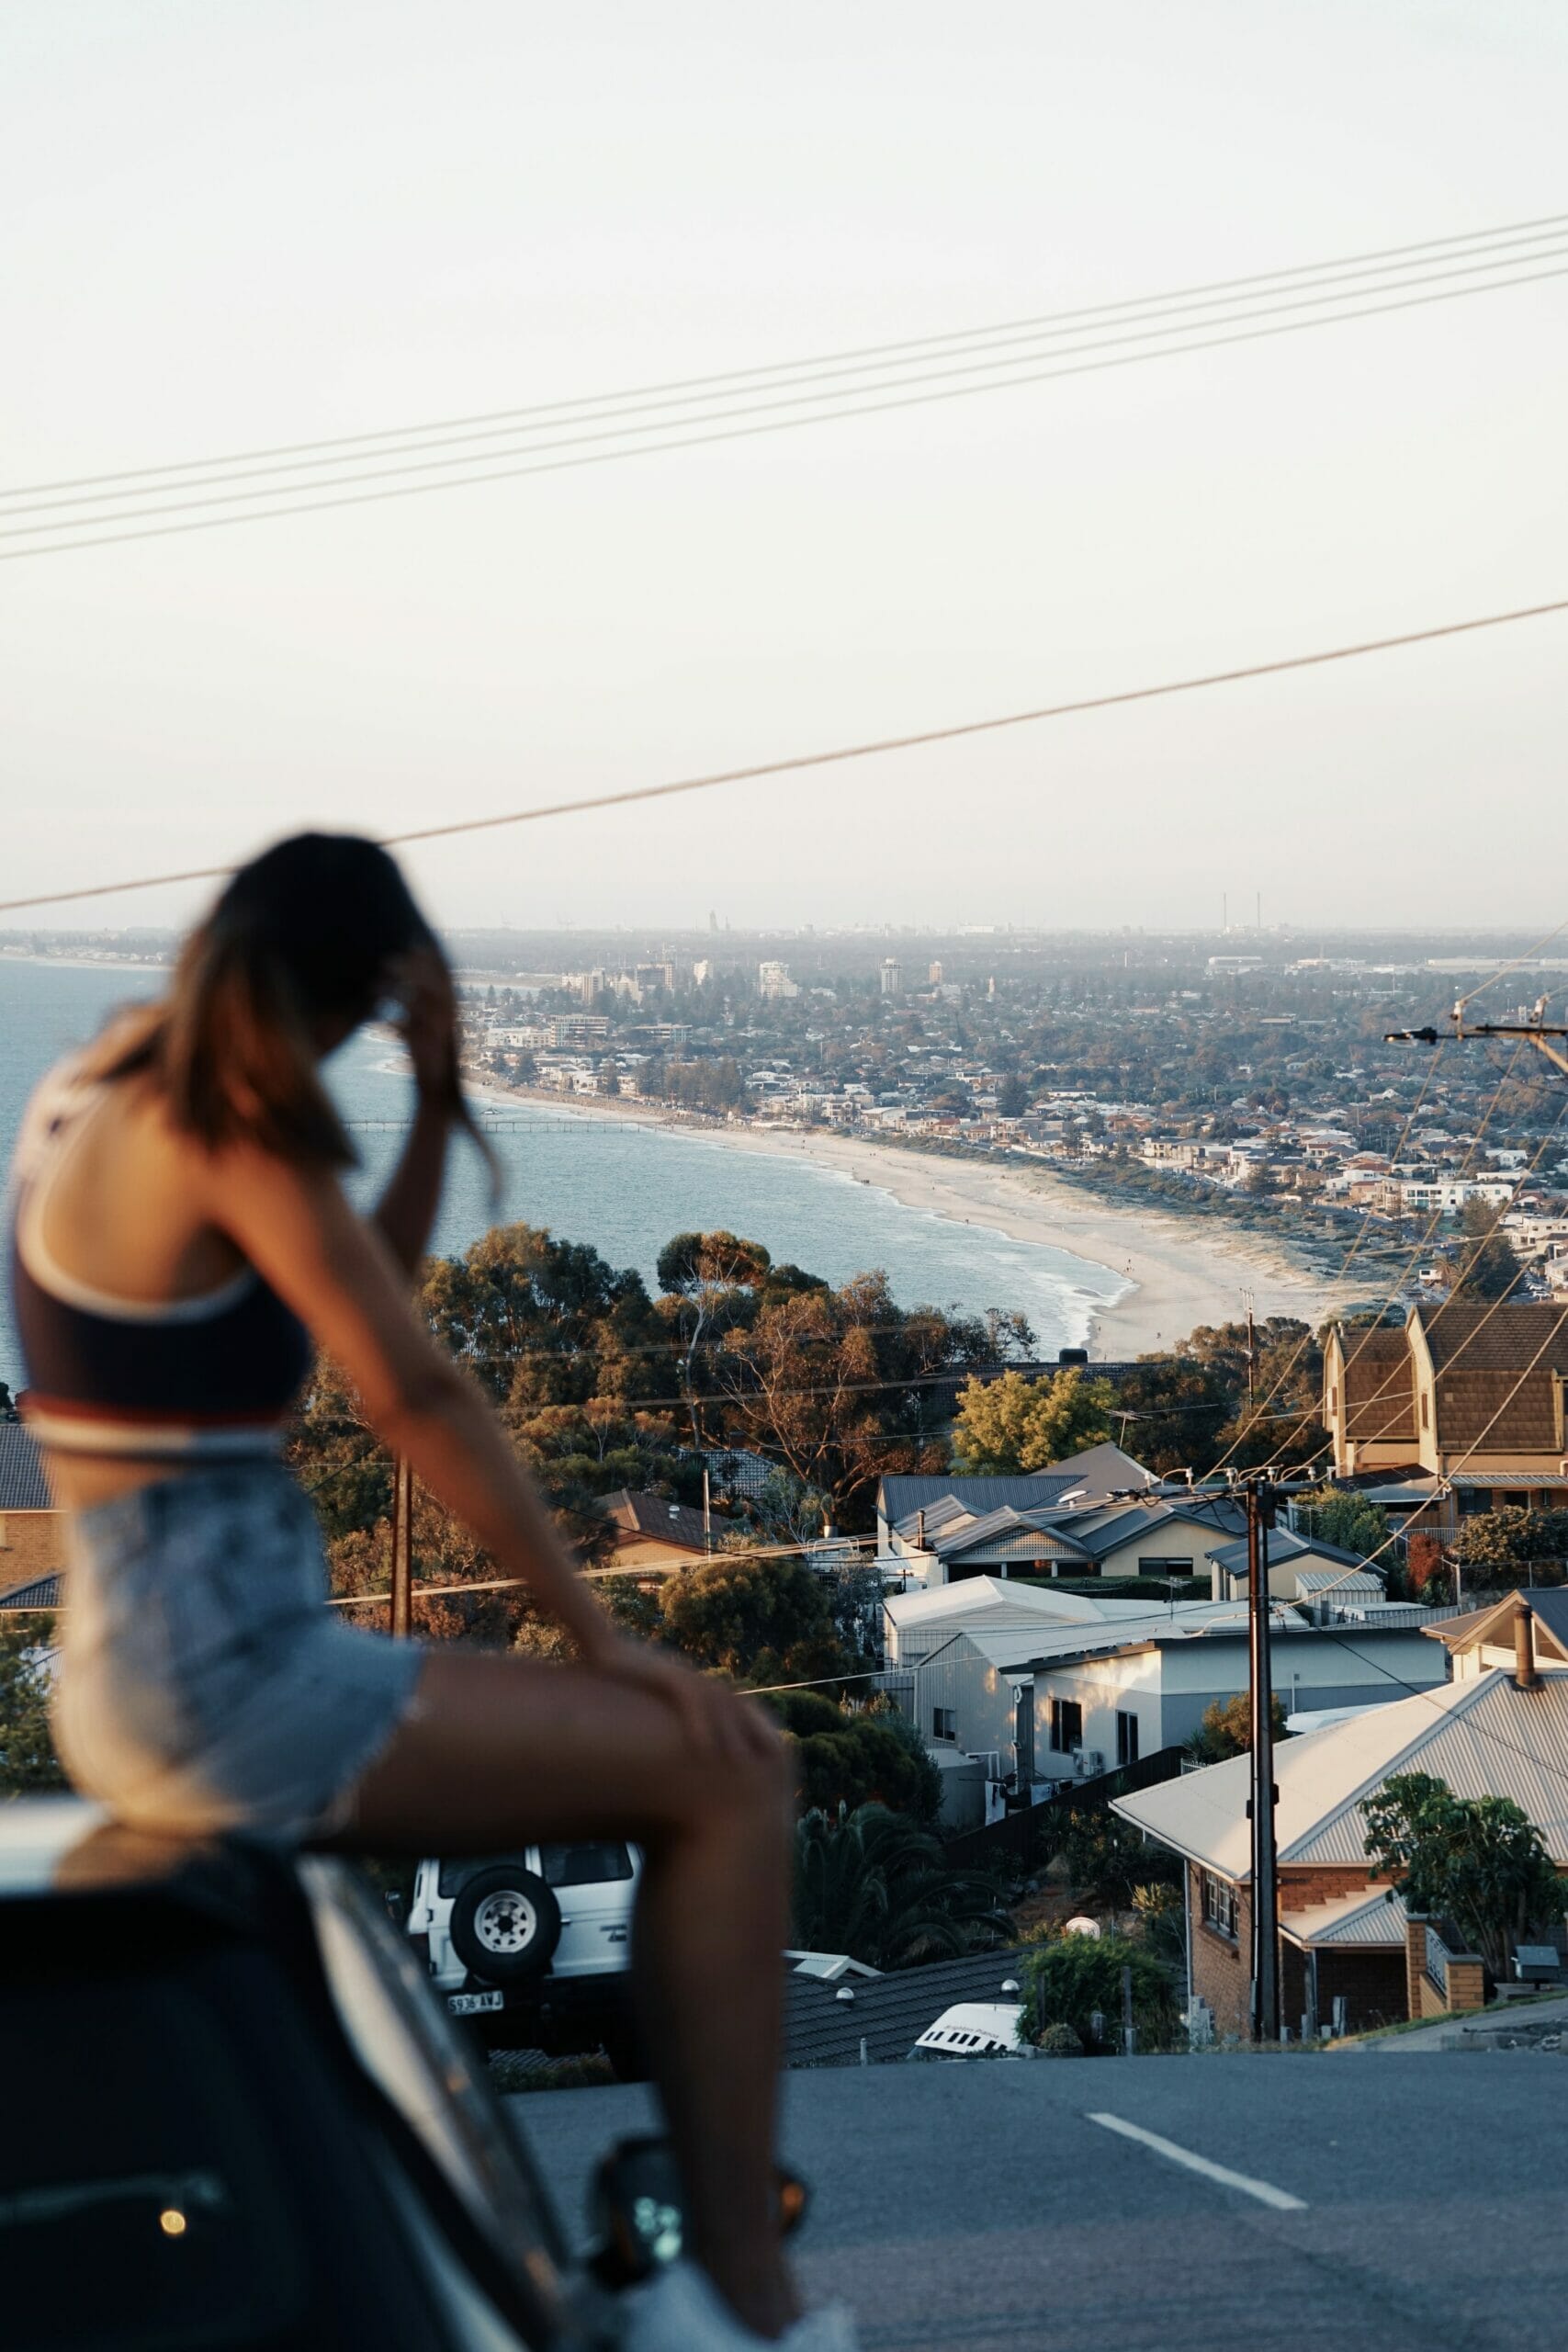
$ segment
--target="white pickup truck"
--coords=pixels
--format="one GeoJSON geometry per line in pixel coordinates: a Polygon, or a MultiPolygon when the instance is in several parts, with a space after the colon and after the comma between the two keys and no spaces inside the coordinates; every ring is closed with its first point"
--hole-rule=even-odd
{"type": "Polygon", "coordinates": [[[410,1936],[452,2014],[484,2018],[502,2017],[524,2028],[579,2012],[603,2029],[602,2037],[621,2072],[626,2049],[626,2002],[632,1912],[642,1865],[639,1849],[623,1841],[598,1840],[525,1847],[496,1858],[424,1859],[417,1864],[407,1924],[410,1936]]]}

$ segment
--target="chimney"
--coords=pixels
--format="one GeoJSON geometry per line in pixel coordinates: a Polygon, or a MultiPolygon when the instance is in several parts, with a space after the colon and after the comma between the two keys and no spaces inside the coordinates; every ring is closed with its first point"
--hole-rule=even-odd
{"type": "Polygon", "coordinates": [[[1536,1687],[1539,1681],[1535,1657],[1533,1634],[1533,1613],[1526,1604],[1518,1609],[1515,1621],[1515,1643],[1516,1659],[1514,1679],[1517,1689],[1525,1690],[1536,1687]]]}
{"type": "Polygon", "coordinates": [[[917,1512],[916,1545],[918,1551],[923,1553],[926,1547],[926,1515],[923,1506],[917,1512]]]}

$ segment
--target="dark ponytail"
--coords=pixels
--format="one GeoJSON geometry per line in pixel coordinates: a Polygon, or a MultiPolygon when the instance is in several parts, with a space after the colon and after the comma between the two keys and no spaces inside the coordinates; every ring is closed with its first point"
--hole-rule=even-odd
{"type": "MultiPolygon", "coordinates": [[[[348,1033],[373,1015],[399,961],[416,952],[446,958],[388,852],[360,837],[304,834],[279,843],[237,873],[180,952],[168,997],[104,1074],[111,1078],[144,1072],[152,1077],[176,1126],[214,1148],[243,1139],[293,1163],[344,1168],[358,1157],[319,1072],[321,1024],[348,1033]]],[[[455,1043],[438,1091],[442,1108],[474,1140],[496,1181],[497,1162],[464,1097],[455,1043]]]]}

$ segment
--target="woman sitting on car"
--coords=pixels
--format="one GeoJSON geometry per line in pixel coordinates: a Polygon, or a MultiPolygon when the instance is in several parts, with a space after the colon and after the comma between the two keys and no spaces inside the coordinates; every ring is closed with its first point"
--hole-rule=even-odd
{"type": "Polygon", "coordinates": [[[132,1826],[182,1835],[222,1831],[378,1853],[495,1852],[530,1841],[633,1836],[647,1851],[633,1949],[643,2024],[687,2185],[692,2264],[664,2273],[628,2315],[627,2344],[652,2352],[769,2341],[812,2352],[852,2344],[841,2312],[801,2318],[781,2247],[773,2148],[793,1788],[782,1742],[759,1708],[662,1652],[625,1639],[597,1606],[479,1389],[433,1341],[410,1296],[435,1213],[451,1129],[475,1130],[460,1088],[453,988],[443,953],[390,857],[368,840],[306,834],[282,842],[237,873],[183,948],[165,1000],[121,1017],[39,1088],[17,1145],[11,1276],[30,1387],[24,1403],[70,1522],[69,1600],[54,1724],[72,1781],[132,1826]],[[344,1624],[329,1609],[317,1522],[278,1459],[278,1432],[318,1346],[345,1369],[377,1431],[571,1635],[577,1662],[565,1666],[389,1639],[344,1624]],[[356,1214],[340,1182],[355,1155],[320,1074],[321,1061],[392,1000],[417,1083],[417,1110],[405,1152],[373,1217],[356,1214]]]}

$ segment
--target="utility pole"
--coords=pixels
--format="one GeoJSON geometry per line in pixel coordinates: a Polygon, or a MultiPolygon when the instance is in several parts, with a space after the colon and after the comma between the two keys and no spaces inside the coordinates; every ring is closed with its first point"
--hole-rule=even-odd
{"type": "Polygon", "coordinates": [[[1245,1492],[1247,1538],[1250,1699],[1251,1710],[1251,1793],[1250,1802],[1252,1909],[1250,2024],[1253,2041],[1278,2042],[1280,2036],[1278,1883],[1273,1762],[1272,1690],[1267,1531],[1274,1517],[1273,1491],[1259,1476],[1247,1480],[1245,1492]]]}
{"type": "Polygon", "coordinates": [[[404,1453],[394,1455],[391,1524],[391,1580],[389,1632],[395,1638],[407,1638],[412,1634],[412,1530],[413,1477],[412,1463],[404,1453]]]}
{"type": "Polygon", "coordinates": [[[1246,1305],[1247,1336],[1247,1374],[1248,1408],[1252,1406],[1254,1396],[1256,1355],[1254,1306],[1254,1293],[1250,1288],[1243,1291],[1246,1305]]]}

